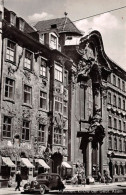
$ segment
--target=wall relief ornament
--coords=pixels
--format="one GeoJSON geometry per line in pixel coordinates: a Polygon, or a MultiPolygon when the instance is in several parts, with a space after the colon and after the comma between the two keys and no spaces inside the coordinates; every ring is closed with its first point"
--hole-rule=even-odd
{"type": "Polygon", "coordinates": [[[24,119],[25,118],[29,119],[31,115],[30,112],[30,110],[28,109],[23,109],[22,115],[24,119]]]}
{"type": "Polygon", "coordinates": [[[42,116],[44,115],[40,113],[36,115],[36,120],[40,123],[44,125],[47,125],[49,123],[49,119],[45,116],[42,116]]]}

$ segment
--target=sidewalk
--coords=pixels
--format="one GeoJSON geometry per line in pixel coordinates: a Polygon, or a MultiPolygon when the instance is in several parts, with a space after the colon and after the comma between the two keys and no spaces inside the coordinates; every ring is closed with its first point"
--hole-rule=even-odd
{"type": "MultiPolygon", "coordinates": [[[[108,191],[112,191],[112,193],[117,190],[117,192],[121,193],[121,190],[125,189],[126,191],[126,182],[117,182],[115,183],[111,183],[107,184],[101,183],[96,183],[91,185],[87,185],[87,183],[84,187],[84,185],[65,185],[66,188],[65,188],[63,192],[55,191],[50,191],[51,194],[68,194],[73,193],[71,194],[79,193],[77,194],[86,193],[92,192],[90,193],[97,193],[95,192],[100,193],[100,191],[103,195],[103,192],[107,193],[108,191]]],[[[7,195],[12,194],[18,194],[22,192],[23,192],[23,187],[21,187],[21,191],[15,191],[15,188],[13,187],[9,187],[11,188],[1,188],[0,191],[0,195],[9,194],[7,195]]]]}

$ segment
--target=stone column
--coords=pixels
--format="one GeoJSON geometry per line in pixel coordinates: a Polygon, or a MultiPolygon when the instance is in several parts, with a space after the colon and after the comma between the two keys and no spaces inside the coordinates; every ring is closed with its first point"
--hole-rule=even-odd
{"type": "Polygon", "coordinates": [[[103,151],[102,146],[103,148],[103,143],[102,141],[99,145],[99,167],[102,177],[103,175],[103,151]]]}
{"type": "Polygon", "coordinates": [[[86,150],[86,180],[87,184],[94,183],[94,179],[92,177],[92,142],[93,138],[91,136],[90,138],[89,136],[87,145],[86,150]]]}

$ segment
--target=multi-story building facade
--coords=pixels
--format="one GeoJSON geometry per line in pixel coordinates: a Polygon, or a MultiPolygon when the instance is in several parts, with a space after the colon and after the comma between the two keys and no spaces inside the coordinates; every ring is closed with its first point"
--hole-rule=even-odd
{"type": "Polygon", "coordinates": [[[75,168],[78,163],[83,163],[88,182],[92,181],[92,177],[96,176],[99,169],[103,175],[106,170],[114,181],[124,180],[126,176],[126,142],[125,119],[126,115],[125,100],[126,94],[125,90],[126,72],[108,58],[105,53],[101,36],[98,31],[94,31],[83,38],[81,33],[67,17],[38,22],[33,29],[25,20],[19,17],[13,12],[1,7],[1,19],[0,24],[2,27],[2,32],[0,35],[1,43],[0,51],[1,75],[1,95],[0,99],[1,115],[0,137],[1,149],[1,156],[0,160],[1,166],[1,175],[6,176],[8,172],[13,172],[20,167],[23,177],[26,173],[34,175],[42,172],[46,169],[51,172],[56,172],[65,177],[71,177],[73,167],[73,174],[76,170],[75,168]],[[78,44],[78,38],[81,40],[78,44]]]}

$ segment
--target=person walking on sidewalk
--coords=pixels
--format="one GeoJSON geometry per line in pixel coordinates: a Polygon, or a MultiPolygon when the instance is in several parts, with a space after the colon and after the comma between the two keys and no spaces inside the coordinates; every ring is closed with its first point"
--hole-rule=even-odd
{"type": "Polygon", "coordinates": [[[16,185],[15,191],[18,189],[20,192],[20,184],[22,180],[20,171],[17,171],[15,180],[17,183],[17,187],[16,185]]]}

